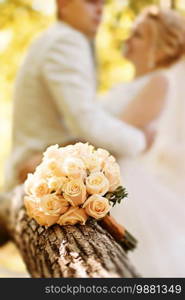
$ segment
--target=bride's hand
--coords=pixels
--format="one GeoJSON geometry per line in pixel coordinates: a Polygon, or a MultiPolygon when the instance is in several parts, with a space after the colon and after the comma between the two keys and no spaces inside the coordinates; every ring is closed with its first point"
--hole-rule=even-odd
{"type": "Polygon", "coordinates": [[[157,133],[155,128],[153,127],[148,126],[144,128],[143,131],[145,135],[147,144],[146,151],[148,151],[152,146],[154,142],[156,136],[156,132],[157,133]]]}

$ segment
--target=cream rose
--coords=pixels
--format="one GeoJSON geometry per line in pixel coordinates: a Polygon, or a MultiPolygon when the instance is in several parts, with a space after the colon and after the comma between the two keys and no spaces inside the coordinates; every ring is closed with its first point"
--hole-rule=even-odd
{"type": "Polygon", "coordinates": [[[51,159],[45,161],[46,169],[47,167],[48,171],[52,174],[52,176],[60,177],[65,176],[65,175],[62,169],[62,163],[59,159],[58,161],[55,159],[51,158],[51,159]]]}
{"type": "Polygon", "coordinates": [[[86,192],[86,188],[82,180],[80,179],[73,179],[63,185],[63,195],[66,200],[73,206],[78,206],[84,203],[87,197],[86,192]]]}
{"type": "Polygon", "coordinates": [[[39,178],[47,180],[47,179],[52,177],[53,175],[51,171],[48,167],[46,163],[44,162],[43,162],[38,166],[37,167],[35,172],[34,175],[35,178],[39,178]]]}
{"type": "Polygon", "coordinates": [[[24,184],[24,188],[25,194],[30,195],[32,194],[32,190],[34,183],[35,179],[33,174],[28,174],[27,178],[24,184]]]}
{"type": "Polygon", "coordinates": [[[40,199],[40,210],[45,214],[54,216],[58,216],[65,213],[68,209],[69,208],[69,204],[68,201],[61,196],[53,194],[50,194],[45,196],[40,199]]]}
{"type": "Polygon", "coordinates": [[[42,180],[36,179],[34,184],[32,188],[32,192],[35,196],[40,198],[41,197],[50,193],[50,190],[48,186],[47,181],[40,179],[42,180]]]}
{"type": "Polygon", "coordinates": [[[86,177],[86,172],[84,163],[80,158],[74,157],[69,157],[63,160],[62,167],[63,173],[67,176],[74,178],[82,178],[86,177]]]}
{"type": "Polygon", "coordinates": [[[108,151],[100,148],[98,148],[96,152],[96,155],[99,157],[101,168],[103,168],[106,160],[110,155],[108,151]]]}
{"type": "Polygon", "coordinates": [[[110,211],[111,207],[109,203],[108,199],[99,195],[91,195],[84,204],[83,207],[88,215],[96,219],[100,219],[106,216],[109,211],[110,211]]]}
{"type": "Polygon", "coordinates": [[[82,159],[85,165],[85,168],[89,170],[91,170],[95,168],[97,169],[98,167],[98,162],[97,158],[95,154],[96,151],[95,151],[93,146],[92,146],[87,143],[85,144],[81,143],[77,143],[74,147],[75,148],[77,157],[81,157],[79,158],[82,159]]]}
{"type": "Polygon", "coordinates": [[[103,173],[99,172],[93,172],[95,173],[91,173],[86,179],[86,184],[87,192],[90,194],[94,194],[105,195],[109,190],[109,182],[108,180],[103,173]]]}
{"type": "Polygon", "coordinates": [[[73,207],[71,207],[65,214],[60,217],[57,223],[62,226],[65,225],[74,225],[78,223],[84,225],[85,225],[86,222],[88,218],[88,216],[83,208],[73,207]]]}
{"type": "Polygon", "coordinates": [[[52,215],[48,215],[44,213],[41,211],[37,210],[34,214],[33,218],[37,221],[37,223],[41,225],[42,226],[51,226],[57,223],[57,222],[59,218],[59,216],[52,215]]]}
{"type": "Polygon", "coordinates": [[[49,196],[53,196],[54,195],[52,195],[45,196],[41,199],[39,199],[34,196],[25,196],[24,199],[24,203],[27,213],[30,218],[34,218],[41,226],[50,226],[56,223],[59,218],[60,215],[68,210],[69,207],[67,201],[63,199],[55,200],[57,199],[52,199],[49,196]]]}
{"type": "Polygon", "coordinates": [[[75,145],[68,145],[68,146],[60,148],[61,154],[62,159],[63,159],[67,157],[71,157],[75,155],[76,155],[77,151],[76,153],[75,145]]]}
{"type": "Polygon", "coordinates": [[[39,208],[40,200],[37,198],[33,196],[25,196],[24,199],[24,203],[26,210],[27,213],[30,218],[33,218],[35,213],[39,208]]]}
{"type": "Polygon", "coordinates": [[[44,155],[44,160],[55,159],[57,160],[60,159],[61,155],[61,151],[58,144],[50,146],[49,146],[45,152],[44,151],[43,157],[44,155]]]}
{"type": "Polygon", "coordinates": [[[24,190],[27,195],[33,195],[37,197],[41,197],[51,192],[49,188],[46,180],[33,175],[34,174],[29,174],[27,180],[25,182],[24,186],[24,190]]]}
{"type": "Polygon", "coordinates": [[[48,180],[48,186],[50,190],[55,192],[56,194],[60,194],[62,193],[62,189],[63,185],[69,180],[67,178],[63,176],[57,177],[58,176],[54,176],[50,178],[48,178],[47,182],[48,180]]]}
{"type": "Polygon", "coordinates": [[[96,153],[95,151],[94,153],[93,153],[87,157],[85,159],[85,165],[88,170],[88,171],[93,172],[99,172],[101,169],[101,161],[97,154],[96,153]]]}
{"type": "Polygon", "coordinates": [[[78,142],[80,143],[76,143],[74,146],[74,148],[76,152],[75,152],[77,156],[82,158],[83,159],[90,156],[93,152],[94,151],[94,147],[91,145],[90,145],[87,143],[83,144],[85,143],[78,142]]]}
{"type": "Polygon", "coordinates": [[[116,190],[121,184],[121,176],[120,169],[119,165],[115,162],[111,161],[113,162],[108,161],[105,166],[103,170],[105,175],[107,178],[109,182],[109,191],[112,192],[116,190]]]}

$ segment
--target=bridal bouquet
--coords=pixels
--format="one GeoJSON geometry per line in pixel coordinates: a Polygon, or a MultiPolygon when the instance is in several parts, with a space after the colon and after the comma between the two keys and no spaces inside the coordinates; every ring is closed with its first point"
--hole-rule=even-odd
{"type": "Polygon", "coordinates": [[[46,226],[50,226],[54,224],[65,225],[85,224],[88,218],[91,217],[97,220],[104,218],[109,212],[112,206],[121,201],[127,195],[124,189],[120,186],[121,182],[120,169],[114,157],[109,154],[106,150],[100,149],[95,150],[94,147],[88,144],[79,143],[60,148],[58,145],[50,146],[43,155],[43,159],[41,163],[36,169],[35,174],[29,174],[24,186],[25,192],[24,203],[29,217],[33,218],[41,225],[46,226]]]}

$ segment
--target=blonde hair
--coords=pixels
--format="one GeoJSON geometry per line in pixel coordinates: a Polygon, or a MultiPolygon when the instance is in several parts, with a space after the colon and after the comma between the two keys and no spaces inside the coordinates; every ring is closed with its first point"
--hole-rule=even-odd
{"type": "Polygon", "coordinates": [[[182,57],[185,53],[185,18],[177,12],[170,9],[163,9],[159,7],[154,6],[150,6],[143,11],[140,16],[143,22],[144,22],[151,27],[151,31],[153,35],[154,42],[155,52],[162,50],[163,54],[161,58],[155,61],[156,67],[165,67],[169,66],[175,62],[182,57]]]}

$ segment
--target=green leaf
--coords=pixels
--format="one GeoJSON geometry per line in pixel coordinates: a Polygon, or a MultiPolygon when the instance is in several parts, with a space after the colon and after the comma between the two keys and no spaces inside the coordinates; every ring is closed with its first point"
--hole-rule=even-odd
{"type": "Polygon", "coordinates": [[[112,206],[114,207],[117,203],[120,204],[123,199],[129,196],[128,195],[128,194],[125,188],[121,186],[120,186],[113,192],[108,192],[105,196],[109,201],[112,206]]]}

